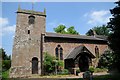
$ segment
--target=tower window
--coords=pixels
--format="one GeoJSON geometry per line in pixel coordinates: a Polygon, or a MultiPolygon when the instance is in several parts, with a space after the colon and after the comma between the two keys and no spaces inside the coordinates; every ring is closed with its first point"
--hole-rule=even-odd
{"type": "Polygon", "coordinates": [[[28,21],[29,25],[34,24],[35,21],[35,17],[32,15],[30,15],[29,18],[29,23],[28,21]]]}
{"type": "Polygon", "coordinates": [[[30,34],[30,30],[28,30],[28,34],[30,34]]]}
{"type": "Polygon", "coordinates": [[[58,45],[55,50],[55,54],[57,59],[59,60],[63,60],[63,50],[61,46],[59,45],[58,45]]]}

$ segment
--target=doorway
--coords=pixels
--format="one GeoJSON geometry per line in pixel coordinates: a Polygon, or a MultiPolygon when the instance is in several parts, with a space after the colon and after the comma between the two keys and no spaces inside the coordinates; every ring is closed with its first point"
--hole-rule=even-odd
{"type": "Polygon", "coordinates": [[[79,67],[81,72],[87,71],[89,68],[89,60],[90,60],[87,54],[86,53],[82,53],[79,58],[79,67]]]}
{"type": "Polygon", "coordinates": [[[32,57],[32,74],[38,74],[38,58],[34,57],[33,59],[32,57]]]}

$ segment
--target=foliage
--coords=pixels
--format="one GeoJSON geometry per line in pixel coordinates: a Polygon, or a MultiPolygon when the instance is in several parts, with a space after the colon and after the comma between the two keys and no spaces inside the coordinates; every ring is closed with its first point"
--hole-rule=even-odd
{"type": "Polygon", "coordinates": [[[78,69],[80,68],[76,69],[76,74],[78,77],[78,73],[80,73],[80,69],[78,69]]]}
{"type": "Polygon", "coordinates": [[[5,71],[2,73],[2,79],[4,80],[8,80],[9,76],[9,70],[5,71]]]}
{"type": "Polygon", "coordinates": [[[44,63],[44,68],[46,73],[50,73],[54,72],[56,67],[57,67],[59,68],[56,70],[61,70],[62,69],[64,65],[62,60],[56,60],[56,58],[52,56],[46,52],[45,54],[44,52],[44,61],[43,65],[44,63]]]}
{"type": "Polygon", "coordinates": [[[9,68],[10,70],[11,64],[11,60],[3,60],[2,63],[2,68],[3,66],[2,70],[3,72],[8,70],[9,68]]]}
{"type": "Polygon", "coordinates": [[[58,61],[58,66],[59,66],[63,67],[64,65],[63,61],[61,60],[58,61]]]}
{"type": "Polygon", "coordinates": [[[103,53],[105,54],[102,54],[99,60],[98,65],[99,68],[110,68],[113,62],[113,53],[110,51],[108,50],[103,53]]]}
{"type": "Polygon", "coordinates": [[[2,60],[10,60],[11,58],[11,56],[8,56],[3,48],[1,48],[0,51],[0,56],[2,56],[2,60]]]}
{"type": "Polygon", "coordinates": [[[57,65],[58,67],[58,71],[61,71],[62,70],[64,66],[64,62],[62,60],[58,60],[57,63],[56,67],[57,65]]]}
{"type": "Polygon", "coordinates": [[[110,18],[110,22],[108,23],[108,27],[111,31],[111,34],[108,38],[110,48],[113,50],[114,59],[113,64],[114,67],[113,68],[120,72],[120,67],[119,69],[120,64],[119,66],[120,62],[120,46],[119,48],[120,44],[120,1],[116,2],[116,4],[119,4],[114,8],[110,10],[110,11],[113,17],[114,18],[110,18]]]}
{"type": "Polygon", "coordinates": [[[75,70],[77,71],[75,72],[80,73],[80,69],[79,68],[75,70]]]}
{"type": "Polygon", "coordinates": [[[78,34],[76,35],[80,34],[74,29],[74,26],[69,27],[66,31],[66,26],[64,25],[60,25],[56,28],[54,28],[54,30],[56,33],[67,34],[78,34]]]}
{"type": "MultiPolygon", "coordinates": [[[[3,48],[1,48],[0,51],[0,59],[1,57],[2,61],[0,61],[0,66],[2,67],[2,71],[1,69],[0,71],[2,74],[2,78],[7,78],[9,77],[9,70],[11,66],[11,56],[8,56],[3,48]]],[[[5,80],[6,79],[4,79],[4,80],[5,80]]]]}
{"type": "Polygon", "coordinates": [[[103,72],[107,72],[109,70],[105,68],[95,68],[94,71],[94,73],[103,72]]]}
{"type": "Polygon", "coordinates": [[[61,73],[60,71],[60,75],[65,75],[69,74],[69,71],[67,69],[63,69],[61,73]]]}
{"type": "Polygon", "coordinates": [[[74,29],[74,26],[72,26],[68,28],[66,33],[69,34],[78,34],[76,35],[80,34],[74,29]]]}
{"type": "Polygon", "coordinates": [[[85,71],[83,74],[83,78],[91,79],[90,78],[90,72],[89,71],[85,71]]]}
{"type": "Polygon", "coordinates": [[[101,35],[108,36],[110,34],[110,30],[108,29],[106,25],[101,25],[103,26],[97,26],[89,30],[88,31],[86,34],[87,36],[91,36],[94,35],[94,31],[93,33],[94,30],[97,35],[101,35]]]}
{"type": "Polygon", "coordinates": [[[58,33],[66,34],[65,28],[67,27],[63,25],[59,25],[56,29],[55,27],[54,30],[57,34],[58,33]]]}
{"type": "Polygon", "coordinates": [[[46,52],[47,53],[43,53],[45,54],[44,57],[44,66],[45,72],[49,73],[53,72],[55,68],[54,69],[55,65],[53,61],[54,59],[55,61],[55,58],[46,52]]]}
{"type": "Polygon", "coordinates": [[[89,69],[90,72],[93,73],[95,69],[93,66],[90,66],[89,69]]]}
{"type": "Polygon", "coordinates": [[[89,70],[92,74],[93,72],[96,73],[101,72],[105,72],[109,69],[105,68],[94,68],[92,65],[91,67],[90,65],[89,70]]]}

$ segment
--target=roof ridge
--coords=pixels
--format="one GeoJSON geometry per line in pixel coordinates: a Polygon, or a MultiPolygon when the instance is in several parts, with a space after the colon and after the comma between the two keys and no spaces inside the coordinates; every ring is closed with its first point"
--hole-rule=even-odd
{"type": "Polygon", "coordinates": [[[106,40],[104,39],[103,39],[93,36],[81,35],[79,35],[67,34],[56,33],[50,32],[45,32],[45,34],[56,34],[57,35],[69,37],[69,36],[74,37],[84,37],[96,39],[102,40],[106,40]]]}
{"type": "Polygon", "coordinates": [[[60,33],[48,32],[44,32],[47,33],[54,34],[65,35],[76,36],[84,36],[91,37],[95,37],[93,36],[82,35],[72,34],[64,34],[60,33]]]}

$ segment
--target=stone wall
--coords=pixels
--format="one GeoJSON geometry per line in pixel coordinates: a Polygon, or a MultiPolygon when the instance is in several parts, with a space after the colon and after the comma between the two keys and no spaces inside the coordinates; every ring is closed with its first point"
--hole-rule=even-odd
{"type": "MultiPolygon", "coordinates": [[[[80,42],[79,41],[74,43],[74,39],[69,39],[67,40],[63,38],[56,38],[58,39],[53,38],[49,39],[51,38],[45,38],[45,41],[43,45],[43,52],[48,52],[50,54],[55,56],[55,47],[56,49],[57,45],[61,45],[61,46],[63,49],[63,56],[64,60],[65,58],[74,48],[78,46],[83,45],[90,51],[94,54],[93,55],[97,56],[95,54],[95,48],[97,45],[99,49],[99,53],[100,55],[104,53],[104,51],[108,49],[108,47],[107,43],[99,43],[99,40],[98,43],[94,43],[94,41],[92,41],[88,43],[86,43],[85,39],[84,41],[80,42]],[[84,42],[85,41],[85,44],[84,42]]],[[[96,59],[93,59],[92,62],[93,66],[94,65],[98,64],[96,62],[95,63],[96,59]]]]}
{"type": "Polygon", "coordinates": [[[27,13],[23,13],[22,10],[17,12],[17,19],[16,30],[15,34],[13,47],[12,58],[12,62],[10,74],[10,77],[14,77],[23,75],[25,76],[27,74],[32,74],[31,67],[32,69],[32,62],[31,62],[33,57],[39,58],[38,59],[39,63],[38,64],[38,71],[39,69],[38,73],[41,74],[41,62],[40,64],[41,58],[40,59],[41,55],[41,46],[40,48],[41,42],[41,33],[44,33],[45,31],[45,20],[46,20],[45,16],[37,15],[32,14],[34,16],[35,16],[35,23],[30,25],[28,22],[29,20],[29,18],[28,18],[31,14],[26,12],[27,13]],[[30,32],[28,35],[28,30],[30,30],[30,32]]]}

